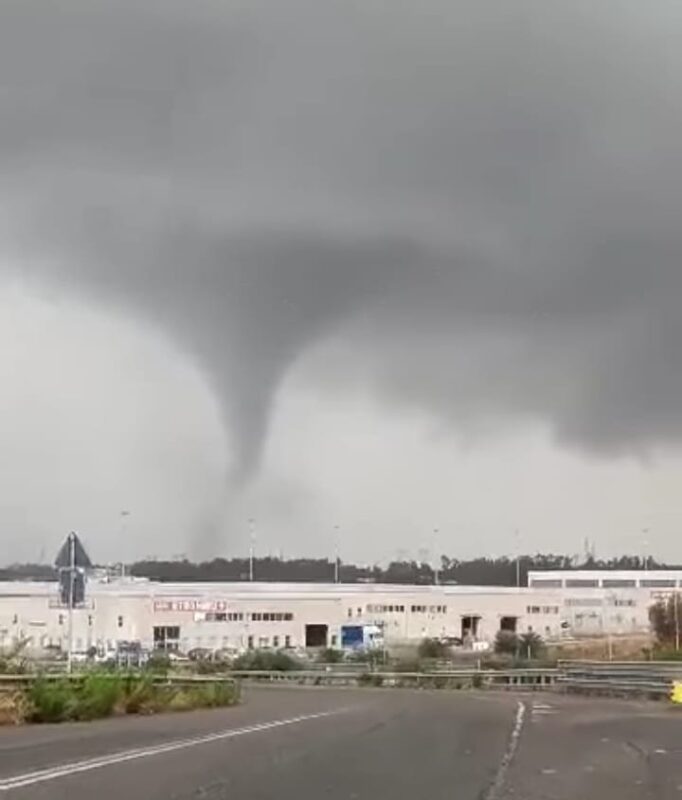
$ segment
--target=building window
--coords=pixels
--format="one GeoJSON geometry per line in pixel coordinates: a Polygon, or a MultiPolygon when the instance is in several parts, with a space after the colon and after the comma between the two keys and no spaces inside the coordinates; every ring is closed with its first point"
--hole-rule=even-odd
{"type": "MultiPolygon", "coordinates": [[[[154,649],[169,652],[173,652],[179,650],[180,630],[180,626],[154,626],[153,631],[154,649]]],[[[120,621],[124,618],[119,617],[120,621]]]]}
{"type": "Polygon", "coordinates": [[[268,647],[269,643],[269,638],[267,637],[259,637],[259,648],[264,648],[268,647]]]}
{"type": "Polygon", "coordinates": [[[117,622],[119,628],[122,628],[123,626],[123,616],[118,615],[117,622]]]}
{"type": "Polygon", "coordinates": [[[88,615],[88,626],[91,627],[92,627],[93,623],[93,619],[92,615],[88,615]]]}
{"type": "Polygon", "coordinates": [[[353,610],[352,608],[348,608],[347,613],[348,618],[352,618],[353,614],[353,610]]]}
{"type": "Polygon", "coordinates": [[[290,648],[291,646],[291,636],[289,635],[285,635],[285,648],[290,648]]]}
{"type": "Polygon", "coordinates": [[[207,612],[205,616],[205,621],[210,622],[222,622],[227,621],[227,614],[223,612],[207,612]]]}
{"type": "Polygon", "coordinates": [[[274,635],[276,636],[273,636],[273,648],[279,648],[280,646],[280,638],[278,635],[274,635]]]}
{"type": "Polygon", "coordinates": [[[254,639],[253,635],[249,635],[247,641],[247,646],[249,650],[255,649],[254,648],[254,639]]]}
{"type": "Polygon", "coordinates": [[[636,585],[636,581],[627,579],[603,579],[602,584],[603,588],[634,588],[636,585]]]}
{"type": "Polygon", "coordinates": [[[531,579],[530,584],[531,587],[540,588],[540,587],[549,588],[562,588],[562,579],[531,579]]]}
{"type": "MultiPolygon", "coordinates": [[[[64,623],[64,616],[63,614],[59,614],[58,617],[58,625],[62,626],[64,623]]],[[[16,623],[16,616],[15,618],[15,625],[16,623]]]]}
{"type": "Polygon", "coordinates": [[[337,635],[333,634],[331,637],[331,647],[334,648],[337,646],[337,635]]]}
{"type": "Polygon", "coordinates": [[[599,581],[595,579],[566,579],[566,588],[599,588],[599,581]]]}
{"type": "Polygon", "coordinates": [[[643,588],[675,588],[676,585],[676,581],[672,579],[642,579],[640,582],[640,586],[643,588]]]}

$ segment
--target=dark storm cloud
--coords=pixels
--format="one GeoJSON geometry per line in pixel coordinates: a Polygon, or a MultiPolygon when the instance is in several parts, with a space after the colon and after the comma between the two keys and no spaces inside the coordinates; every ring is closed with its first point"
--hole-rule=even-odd
{"type": "Polygon", "coordinates": [[[157,325],[200,361],[222,400],[244,472],[257,462],[274,396],[286,370],[314,345],[329,339],[338,345],[332,368],[369,383],[393,402],[409,402],[459,420],[483,416],[545,420],[560,437],[587,448],[640,449],[682,436],[682,315],[681,151],[682,57],[677,46],[682,16],[677,3],[440,2],[194,2],[5,0],[0,9],[0,216],[5,263],[36,284],[81,294],[157,325]]]}

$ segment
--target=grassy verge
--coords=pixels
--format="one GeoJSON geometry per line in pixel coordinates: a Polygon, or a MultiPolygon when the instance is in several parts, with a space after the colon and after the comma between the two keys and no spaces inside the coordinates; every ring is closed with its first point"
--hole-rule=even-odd
{"type": "Polygon", "coordinates": [[[32,722],[60,722],[72,720],[89,720],[106,717],[116,714],[148,714],[161,712],[230,706],[239,701],[239,686],[231,682],[217,682],[173,684],[155,683],[149,675],[121,675],[102,673],[94,673],[87,676],[83,681],[51,680],[39,677],[27,688],[20,703],[15,703],[16,708],[23,708],[22,718],[32,722]]]}

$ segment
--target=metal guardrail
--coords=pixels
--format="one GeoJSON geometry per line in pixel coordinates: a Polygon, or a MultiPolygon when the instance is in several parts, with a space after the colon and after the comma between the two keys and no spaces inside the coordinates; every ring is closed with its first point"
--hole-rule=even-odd
{"type": "Polygon", "coordinates": [[[484,688],[539,688],[553,685],[558,677],[558,671],[553,669],[492,670],[462,669],[458,670],[431,672],[389,672],[385,671],[345,672],[336,670],[324,672],[318,670],[290,671],[275,672],[271,671],[236,671],[229,673],[237,679],[263,683],[291,684],[321,686],[360,686],[364,685],[427,688],[463,688],[467,686],[474,686],[484,688]]]}
{"type": "MultiPolygon", "coordinates": [[[[328,670],[312,669],[289,671],[236,671],[206,675],[154,675],[150,678],[156,685],[175,686],[188,686],[208,683],[244,681],[275,685],[330,686],[377,686],[408,688],[441,689],[481,688],[492,689],[533,690],[547,689],[638,697],[657,697],[670,696],[674,683],[682,681],[682,662],[627,662],[561,661],[556,669],[537,668],[496,670],[460,669],[420,672],[392,672],[377,670],[340,669],[338,665],[328,670]]],[[[0,675],[0,692],[19,688],[37,679],[35,674],[0,675]]],[[[70,675],[49,673],[42,676],[46,680],[84,681],[89,673],[83,672],[70,675]]]]}
{"type": "MultiPolygon", "coordinates": [[[[0,675],[0,691],[26,686],[35,681],[39,676],[41,680],[52,681],[67,681],[77,683],[83,683],[90,673],[48,673],[39,675],[28,673],[15,675],[0,675]]],[[[214,683],[236,683],[235,675],[217,674],[204,676],[182,675],[150,675],[151,682],[156,685],[175,686],[189,686],[214,683]]],[[[98,677],[115,679],[125,677],[115,673],[98,673],[98,677]]],[[[139,677],[139,673],[133,673],[133,677],[139,677]]]]}
{"type": "Polygon", "coordinates": [[[682,662],[608,662],[586,661],[560,661],[559,668],[558,686],[568,691],[620,695],[661,697],[670,695],[675,682],[682,681],[682,662]]]}

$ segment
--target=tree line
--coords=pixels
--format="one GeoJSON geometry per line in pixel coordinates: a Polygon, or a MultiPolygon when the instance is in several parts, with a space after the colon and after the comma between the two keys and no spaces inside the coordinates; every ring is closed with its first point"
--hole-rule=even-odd
{"type": "MultiPolygon", "coordinates": [[[[678,565],[660,563],[653,559],[626,555],[605,559],[587,558],[581,561],[567,555],[537,554],[514,557],[482,557],[464,560],[442,555],[436,571],[432,564],[413,560],[395,560],[384,566],[367,566],[338,562],[339,580],[344,583],[376,583],[428,585],[433,583],[490,586],[527,585],[528,571],[578,569],[595,570],[681,569],[678,565]]],[[[248,558],[218,558],[197,563],[189,560],[143,560],[126,565],[126,574],[166,582],[247,581],[251,572],[248,558]]],[[[336,564],[328,559],[264,557],[253,559],[254,580],[268,582],[305,582],[312,583],[333,582],[336,564]]],[[[53,580],[57,577],[53,566],[38,564],[19,564],[0,569],[0,580],[53,580]]]]}

